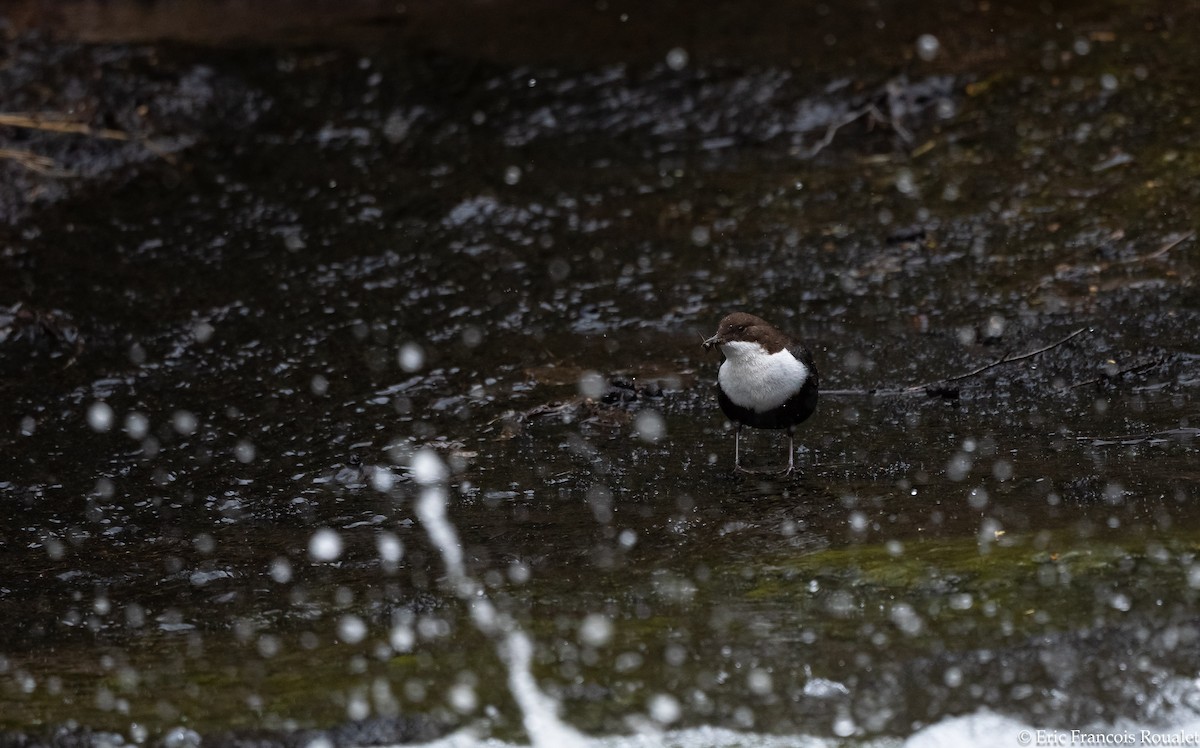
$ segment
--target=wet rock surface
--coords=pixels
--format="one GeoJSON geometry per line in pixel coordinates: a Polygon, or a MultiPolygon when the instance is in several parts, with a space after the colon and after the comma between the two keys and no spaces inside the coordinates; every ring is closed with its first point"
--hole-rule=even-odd
{"type": "MultiPolygon", "coordinates": [[[[1196,189],[1190,82],[1178,74],[1200,32],[1193,11],[1163,8],[1140,19],[1066,6],[1005,14],[990,47],[976,47],[977,27],[935,29],[937,48],[905,31],[839,39],[818,69],[774,53],[704,56],[671,39],[653,59],[530,60],[359,44],[211,47],[163,43],[83,45],[26,32],[7,39],[0,93],[20,119],[0,122],[0,147],[33,155],[4,159],[0,199],[0,559],[0,726],[5,744],[188,743],[301,745],[322,734],[337,746],[429,739],[469,723],[500,739],[526,739],[503,661],[452,588],[416,512],[423,485],[413,455],[434,454],[444,465],[466,566],[501,613],[538,643],[533,672],[570,723],[598,735],[693,724],[858,742],[899,736],[985,707],[1033,724],[1069,728],[1127,719],[1157,726],[1195,711],[1197,556],[1197,385],[1196,189]],[[716,357],[699,344],[732,308],[752,310],[808,341],[829,391],[798,435],[800,476],[784,482],[731,475],[733,436],[715,406],[716,357]]],[[[742,439],[750,464],[776,464],[781,439],[759,431],[742,439]]]]}

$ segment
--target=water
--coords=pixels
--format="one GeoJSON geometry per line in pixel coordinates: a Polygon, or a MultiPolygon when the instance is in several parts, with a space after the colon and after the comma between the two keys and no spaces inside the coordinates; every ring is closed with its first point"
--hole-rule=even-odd
{"type": "MultiPolygon", "coordinates": [[[[1196,40],[1183,23],[1168,43],[1142,20],[1108,19],[1121,44],[1054,30],[1043,8],[1014,10],[963,29],[876,25],[853,62],[816,45],[744,65],[666,38],[649,61],[580,56],[567,65],[533,44],[526,62],[371,47],[213,49],[166,45],[73,48],[26,37],[2,81],[8,100],[52,109],[110,111],[121,128],[184,138],[191,148],[130,159],[129,142],[55,146],[98,167],[91,178],[14,191],[0,259],[0,314],[0,554],[0,728],[40,735],[70,724],[148,743],[179,730],[233,742],[248,734],[332,739],[335,743],[786,745],[1013,744],[1023,730],[1191,730],[1200,657],[1196,433],[1196,297],[1186,79],[1139,68],[1139,55],[1185,64],[1196,40]],[[830,391],[797,434],[797,477],[784,481],[731,475],[734,440],[712,396],[718,357],[699,346],[729,308],[749,308],[806,339],[830,391]],[[1048,346],[1047,350],[919,395],[894,392],[1048,346]]],[[[743,459],[756,468],[779,464],[779,434],[744,433],[743,459]]]]}

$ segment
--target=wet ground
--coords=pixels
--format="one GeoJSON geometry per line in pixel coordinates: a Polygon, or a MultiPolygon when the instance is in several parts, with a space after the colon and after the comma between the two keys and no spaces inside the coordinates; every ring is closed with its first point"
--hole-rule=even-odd
{"type": "MultiPolygon", "coordinates": [[[[778,8],[740,19],[728,7],[680,25],[604,5],[569,25],[546,9],[513,15],[484,42],[419,3],[404,31],[356,16],[319,39],[193,37],[11,28],[4,50],[0,256],[0,724],[9,743],[58,734],[86,742],[281,739],[303,744],[325,727],[336,745],[428,739],[468,726],[480,736],[529,743],[504,653],[474,622],[419,514],[416,455],[446,463],[449,512],[475,592],[535,643],[532,671],[567,723],[592,736],[658,735],[689,745],[873,744],[992,724],[1066,729],[1170,728],[1197,718],[1200,662],[1200,495],[1196,101],[1190,68],[1200,16],[1171,6],[956,6],[937,21],[910,8],[778,8]],[[733,434],[714,403],[716,356],[699,345],[731,309],[753,310],[808,341],[828,392],[798,435],[800,474],[785,480],[732,474],[733,434]]],[[[754,432],[742,441],[748,463],[771,468],[786,459],[781,436],[754,432]]]]}

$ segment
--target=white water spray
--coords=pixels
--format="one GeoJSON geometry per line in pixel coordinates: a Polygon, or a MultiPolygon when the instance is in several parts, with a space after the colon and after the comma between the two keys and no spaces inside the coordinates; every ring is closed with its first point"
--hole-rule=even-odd
{"type": "Polygon", "coordinates": [[[416,512],[432,543],[439,551],[445,564],[448,579],[457,597],[468,605],[474,625],[494,643],[500,658],[508,670],[510,691],[522,713],[524,727],[534,748],[586,748],[587,739],[559,718],[557,712],[558,704],[538,687],[531,669],[533,644],[517,624],[506,616],[500,616],[480,585],[467,575],[463,562],[462,550],[456,531],[447,516],[447,470],[440,458],[432,450],[422,449],[412,459],[412,476],[423,487],[416,505],[416,512]]]}

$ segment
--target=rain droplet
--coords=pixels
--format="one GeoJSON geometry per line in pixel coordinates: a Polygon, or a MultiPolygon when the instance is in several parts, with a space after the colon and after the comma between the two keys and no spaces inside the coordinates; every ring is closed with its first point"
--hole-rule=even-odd
{"type": "Polygon", "coordinates": [[[337,532],[329,528],[322,528],[314,532],[309,541],[309,556],[316,561],[332,561],[340,557],[343,547],[342,539],[337,532]]]}
{"type": "Polygon", "coordinates": [[[388,492],[394,487],[396,480],[395,474],[388,468],[384,466],[377,466],[370,472],[370,481],[373,488],[380,492],[388,492]]]}
{"type": "Polygon", "coordinates": [[[514,165],[515,166],[510,166],[505,169],[504,178],[505,183],[510,186],[516,185],[521,180],[522,172],[520,168],[514,165]]]}
{"type": "Polygon", "coordinates": [[[917,38],[916,48],[917,53],[920,58],[925,61],[932,61],[938,54],[940,47],[940,43],[938,39],[931,34],[923,34],[917,38]]]}
{"type": "Polygon", "coordinates": [[[580,626],[579,633],[580,641],[587,646],[598,647],[605,645],[610,641],[613,631],[613,626],[608,617],[602,614],[594,613],[586,616],[580,626]]]}
{"type": "Polygon", "coordinates": [[[963,683],[963,674],[961,669],[955,666],[951,666],[944,672],[943,679],[946,686],[952,688],[957,688],[963,683]]]}
{"type": "Polygon", "coordinates": [[[949,480],[956,481],[962,481],[969,473],[973,464],[971,458],[966,454],[962,452],[957,452],[950,460],[946,469],[946,475],[949,480]]]}
{"type": "Polygon", "coordinates": [[[377,537],[376,544],[377,550],[382,560],[388,563],[394,564],[399,562],[403,556],[404,548],[402,541],[394,534],[389,532],[383,532],[377,537]]]}
{"type": "Polygon", "coordinates": [[[193,336],[198,343],[207,343],[213,336],[215,332],[215,327],[206,321],[198,321],[193,326],[192,330],[193,336]]]}
{"type": "Polygon", "coordinates": [[[678,47],[670,49],[666,56],[666,63],[671,70],[679,71],[683,69],[688,65],[689,59],[689,54],[685,49],[678,47]]]}
{"type": "Polygon", "coordinates": [[[415,372],[422,368],[425,361],[425,357],[423,349],[415,343],[410,342],[403,345],[400,349],[398,357],[399,364],[402,370],[409,373],[415,372]]]}
{"type": "Polygon", "coordinates": [[[865,514],[860,511],[854,511],[849,516],[849,522],[851,530],[856,533],[861,533],[866,531],[868,527],[868,520],[865,514]]]}
{"type": "Polygon", "coordinates": [[[1014,474],[1014,469],[1012,463],[1006,460],[998,460],[993,464],[992,473],[996,480],[1003,482],[1010,480],[1014,474]]]}
{"type": "Polygon", "coordinates": [[[87,421],[89,426],[96,432],[101,433],[109,431],[112,427],[114,419],[114,414],[112,409],[106,402],[94,402],[89,408],[87,412],[87,421]]]}
{"type": "Polygon", "coordinates": [[[250,441],[242,439],[236,445],[234,451],[235,458],[241,463],[246,464],[253,462],[256,456],[256,448],[250,441]]]}
{"type": "Polygon", "coordinates": [[[291,564],[286,558],[278,557],[272,561],[269,571],[271,578],[277,583],[284,584],[290,581],[292,577],[292,568],[291,564]]]}
{"type": "Polygon", "coordinates": [[[447,467],[438,454],[429,448],[422,448],[413,455],[410,467],[414,480],[420,485],[431,485],[445,481],[448,475],[447,467]]]}
{"type": "Polygon", "coordinates": [[[351,614],[347,614],[340,619],[338,625],[338,637],[344,642],[350,644],[355,644],[360,642],[366,637],[367,629],[365,622],[359,616],[351,614]]]}
{"type": "Polygon", "coordinates": [[[840,737],[848,737],[854,734],[857,728],[852,718],[847,714],[839,714],[835,719],[832,727],[834,734],[840,737]]]}
{"type": "Polygon", "coordinates": [[[310,382],[310,389],[313,394],[317,396],[323,396],[327,394],[329,387],[329,381],[325,376],[317,374],[313,376],[310,382]]]}
{"type": "Polygon", "coordinates": [[[984,326],[984,339],[993,339],[1002,337],[1006,328],[1006,322],[1004,318],[998,314],[994,314],[988,318],[984,326]]]}
{"type": "Polygon", "coordinates": [[[175,431],[182,436],[189,436],[195,433],[198,427],[198,420],[194,413],[186,410],[178,410],[173,415],[172,420],[172,424],[175,431]]]}
{"type": "Polygon", "coordinates": [[[637,414],[634,423],[634,430],[640,440],[649,443],[656,443],[664,437],[666,432],[665,420],[658,412],[646,410],[637,414]]]}
{"type": "Polygon", "coordinates": [[[603,376],[599,372],[591,371],[587,371],[581,375],[578,384],[578,388],[581,395],[591,399],[599,399],[603,395],[606,388],[606,383],[603,376]]]}
{"type": "Polygon", "coordinates": [[[649,699],[648,710],[651,718],[663,725],[671,724],[679,719],[681,715],[681,709],[678,701],[672,696],[665,694],[657,694],[649,699]]]}
{"type": "Polygon", "coordinates": [[[124,430],[127,435],[136,440],[144,439],[147,435],[149,430],[149,419],[144,415],[136,411],[128,414],[124,421],[124,430]]]}
{"type": "Polygon", "coordinates": [[[904,602],[898,602],[893,605],[890,612],[890,617],[894,624],[904,633],[910,636],[914,636],[920,634],[923,629],[924,623],[912,606],[904,602]]]}
{"type": "Polygon", "coordinates": [[[980,486],[972,489],[968,494],[967,500],[969,505],[976,510],[981,510],[986,507],[989,499],[989,495],[987,491],[984,487],[980,486]]]}
{"type": "Polygon", "coordinates": [[[771,693],[773,689],[773,679],[769,672],[760,668],[753,668],[747,676],[747,684],[751,692],[760,695],[767,695],[771,693]]]}
{"type": "Polygon", "coordinates": [[[1194,564],[1187,570],[1187,582],[1188,586],[1194,589],[1200,589],[1200,564],[1194,564]]]}
{"type": "Polygon", "coordinates": [[[477,707],[478,701],[475,691],[470,685],[460,683],[451,687],[448,696],[448,701],[453,709],[462,714],[467,714],[473,712],[477,707]]]}

